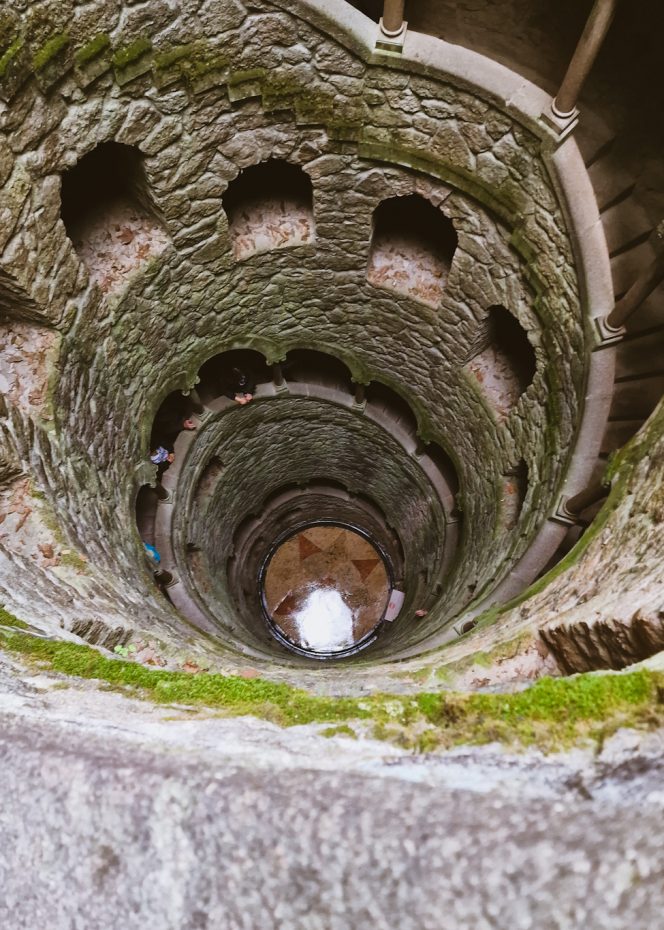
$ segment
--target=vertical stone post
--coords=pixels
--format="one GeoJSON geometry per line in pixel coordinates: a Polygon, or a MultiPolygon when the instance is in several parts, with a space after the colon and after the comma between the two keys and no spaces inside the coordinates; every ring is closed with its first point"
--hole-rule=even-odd
{"type": "Polygon", "coordinates": [[[275,362],[271,365],[273,384],[278,388],[284,385],[284,377],[282,367],[280,362],[275,362]]]}
{"type": "Polygon", "coordinates": [[[384,0],[383,14],[379,22],[379,34],[377,42],[377,48],[383,51],[402,52],[407,26],[404,17],[405,0],[384,0]]]}
{"type": "Polygon", "coordinates": [[[359,383],[355,383],[354,400],[354,405],[358,407],[364,406],[366,399],[366,385],[359,383]]]}
{"type": "Polygon", "coordinates": [[[616,304],[613,310],[606,319],[607,328],[614,330],[620,330],[632,315],[652,292],[664,279],[664,251],[662,251],[634,282],[625,294],[616,304]]]}
{"type": "Polygon", "coordinates": [[[655,234],[651,239],[655,253],[653,258],[649,264],[633,282],[627,291],[615,305],[612,311],[605,316],[596,318],[594,322],[599,339],[599,347],[607,347],[622,340],[625,335],[625,324],[655,289],[664,279],[664,221],[660,221],[655,234]]]}
{"type": "Polygon", "coordinates": [[[383,15],[381,19],[381,30],[388,36],[392,37],[398,35],[404,27],[404,14],[405,0],[385,0],[384,4],[383,15]]]}
{"type": "Polygon", "coordinates": [[[571,516],[576,516],[588,507],[604,498],[608,495],[610,489],[598,481],[565,501],[565,509],[571,516]]]}
{"type": "Polygon", "coordinates": [[[182,392],[185,396],[189,396],[189,398],[195,411],[200,414],[204,409],[200,396],[195,388],[191,388],[188,393],[182,392]]]}
{"type": "Polygon", "coordinates": [[[577,104],[583,86],[594,64],[615,14],[619,0],[595,0],[594,4],[558,92],[551,105],[551,112],[543,115],[549,125],[553,126],[559,133],[561,137],[565,137],[574,129],[578,122],[578,111],[577,104]]]}

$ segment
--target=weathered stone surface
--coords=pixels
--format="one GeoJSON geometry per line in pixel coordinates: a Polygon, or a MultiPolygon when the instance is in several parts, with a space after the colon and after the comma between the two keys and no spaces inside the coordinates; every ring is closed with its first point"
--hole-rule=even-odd
{"type": "Polygon", "coordinates": [[[3,888],[0,916],[10,930],[26,930],[46,920],[52,928],[124,926],[134,929],[156,920],[166,928],[273,926],[351,928],[361,925],[438,930],[442,914],[457,927],[587,928],[602,930],[657,926],[662,906],[662,739],[619,732],[595,759],[585,752],[545,759],[537,753],[515,756],[488,748],[417,757],[370,740],[324,739],[310,726],[287,731],[250,717],[234,721],[195,719],[182,708],[158,709],[89,687],[57,691],[46,677],[17,687],[10,666],[0,665],[2,714],[0,768],[6,798],[0,810],[0,872],[3,888]]]}

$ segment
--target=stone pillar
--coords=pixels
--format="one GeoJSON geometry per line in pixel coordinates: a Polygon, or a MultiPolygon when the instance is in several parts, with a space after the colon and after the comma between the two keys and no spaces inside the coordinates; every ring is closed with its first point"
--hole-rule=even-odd
{"type": "Polygon", "coordinates": [[[596,317],[594,322],[599,340],[599,348],[608,347],[622,340],[625,335],[625,324],[655,289],[664,279],[664,221],[661,220],[651,241],[656,254],[650,263],[637,278],[607,316],[596,317]]]}
{"type": "Polygon", "coordinates": [[[404,24],[404,12],[405,0],[385,0],[384,4],[383,15],[381,19],[381,30],[388,36],[393,37],[397,35],[402,31],[404,24]]]}
{"type": "Polygon", "coordinates": [[[379,23],[379,34],[377,42],[377,48],[383,51],[402,52],[407,26],[404,17],[405,0],[384,0],[383,14],[379,23]]]}
{"type": "Polygon", "coordinates": [[[595,0],[593,7],[559,90],[551,105],[551,114],[544,114],[546,121],[556,129],[562,137],[566,137],[578,123],[578,113],[577,104],[583,86],[593,66],[615,14],[619,0],[595,0]]]}
{"type": "Polygon", "coordinates": [[[604,484],[598,479],[582,491],[569,498],[562,497],[552,518],[555,522],[570,526],[579,525],[579,516],[586,508],[608,496],[611,487],[604,484]]]}
{"type": "Polygon", "coordinates": [[[200,413],[205,409],[202,402],[200,396],[195,388],[191,388],[186,396],[188,396],[196,413],[200,413]]]}
{"type": "Polygon", "coordinates": [[[281,387],[284,383],[284,377],[282,367],[280,362],[274,362],[271,366],[273,383],[277,388],[281,387]]]}
{"type": "Polygon", "coordinates": [[[632,315],[652,292],[664,279],[664,250],[656,256],[650,264],[631,286],[622,298],[618,301],[613,310],[606,319],[606,328],[612,330],[619,331],[632,315]]]}
{"type": "Polygon", "coordinates": [[[610,488],[602,484],[602,481],[597,481],[588,487],[565,501],[564,506],[565,510],[572,516],[576,516],[588,507],[604,498],[608,495],[610,488]]]}
{"type": "Polygon", "coordinates": [[[366,385],[359,383],[355,383],[354,400],[354,404],[357,406],[363,406],[366,401],[366,385]]]}

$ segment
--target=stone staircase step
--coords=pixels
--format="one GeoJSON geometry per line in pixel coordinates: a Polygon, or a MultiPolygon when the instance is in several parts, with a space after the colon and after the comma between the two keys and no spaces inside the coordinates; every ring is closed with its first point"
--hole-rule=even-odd
{"type": "Polygon", "coordinates": [[[600,212],[604,211],[611,206],[620,202],[630,195],[635,186],[635,181],[631,173],[625,170],[620,164],[620,160],[609,152],[605,158],[600,158],[589,167],[588,172],[595,194],[600,212]]]}
{"type": "Polygon", "coordinates": [[[602,442],[601,451],[601,455],[605,456],[620,448],[632,438],[640,428],[644,422],[642,418],[637,419],[611,420],[607,423],[606,430],[602,442]]]}
{"type": "Polygon", "coordinates": [[[584,111],[583,117],[575,131],[575,139],[585,163],[588,167],[609,154],[615,141],[615,131],[606,125],[603,120],[588,111],[584,111]]]}
{"type": "Polygon", "coordinates": [[[627,329],[628,333],[633,334],[647,330],[653,329],[660,330],[664,327],[664,282],[662,282],[641,305],[627,324],[627,329]]]}
{"type": "Polygon", "coordinates": [[[631,198],[607,209],[601,216],[610,256],[612,257],[647,239],[653,229],[653,224],[651,219],[640,204],[631,198]]]}
{"type": "Polygon", "coordinates": [[[623,420],[628,419],[646,419],[650,414],[664,394],[664,373],[658,373],[651,376],[616,383],[610,418],[623,420]]]}
{"type": "Polygon", "coordinates": [[[617,297],[625,293],[634,282],[643,269],[647,267],[654,258],[655,253],[650,241],[644,241],[630,249],[615,256],[611,261],[611,267],[614,285],[614,292],[617,297]]]}
{"type": "Polygon", "coordinates": [[[664,326],[659,330],[651,331],[633,338],[627,338],[617,346],[616,357],[616,379],[618,380],[636,375],[646,375],[664,372],[664,326]]]}

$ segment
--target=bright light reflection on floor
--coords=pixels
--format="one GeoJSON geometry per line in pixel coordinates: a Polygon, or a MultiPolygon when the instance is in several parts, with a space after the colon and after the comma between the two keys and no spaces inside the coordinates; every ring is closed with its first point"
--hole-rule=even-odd
{"type": "Polygon", "coordinates": [[[318,651],[336,650],[352,645],[354,641],[353,632],[353,613],[337,590],[329,588],[314,588],[307,596],[301,608],[293,616],[299,632],[301,644],[306,648],[318,651]]]}

